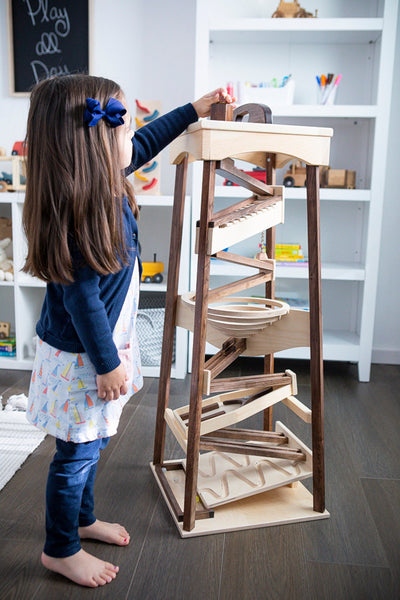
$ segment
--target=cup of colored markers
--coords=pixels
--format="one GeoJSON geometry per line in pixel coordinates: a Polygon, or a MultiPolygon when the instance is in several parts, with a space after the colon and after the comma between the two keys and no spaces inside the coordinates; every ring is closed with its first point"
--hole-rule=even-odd
{"type": "Polygon", "coordinates": [[[343,76],[340,74],[335,77],[331,72],[326,75],[316,76],[317,86],[317,102],[320,104],[333,105],[336,95],[338,86],[343,76]]]}

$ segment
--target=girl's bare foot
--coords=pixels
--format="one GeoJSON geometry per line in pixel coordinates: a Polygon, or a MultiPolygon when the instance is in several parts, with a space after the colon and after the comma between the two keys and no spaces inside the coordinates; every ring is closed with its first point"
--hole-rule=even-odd
{"type": "Polygon", "coordinates": [[[120,546],[128,545],[131,537],[124,527],[116,523],[110,523],[97,520],[94,523],[86,527],[79,527],[78,531],[81,539],[89,538],[94,539],[112,544],[122,545],[120,546]]]}
{"type": "Polygon", "coordinates": [[[41,557],[42,564],[49,570],[59,573],[80,585],[91,587],[97,587],[110,582],[114,579],[120,568],[93,556],[81,549],[74,555],[63,558],[48,557],[44,552],[41,557]]]}

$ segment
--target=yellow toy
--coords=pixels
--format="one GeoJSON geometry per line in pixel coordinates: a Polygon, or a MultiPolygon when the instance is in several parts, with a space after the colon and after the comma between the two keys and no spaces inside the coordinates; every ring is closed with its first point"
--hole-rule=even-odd
{"type": "Polygon", "coordinates": [[[164,262],[156,262],[156,254],[154,254],[154,262],[143,262],[142,265],[143,269],[141,277],[141,281],[144,283],[160,283],[163,281],[163,277],[162,273],[164,269],[164,262]]]}

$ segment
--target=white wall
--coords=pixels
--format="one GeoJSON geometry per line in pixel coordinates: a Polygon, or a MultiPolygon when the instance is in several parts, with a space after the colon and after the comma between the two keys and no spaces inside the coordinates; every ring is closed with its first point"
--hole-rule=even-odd
{"type": "MultiPolygon", "coordinates": [[[[93,0],[92,73],[112,78],[120,83],[132,108],[136,97],[146,99],[161,99],[164,112],[193,99],[194,80],[195,0],[112,0],[93,0]],[[110,17],[110,6],[116,19],[110,17]]],[[[391,122],[383,220],[383,227],[373,357],[374,361],[400,363],[400,279],[397,272],[400,261],[400,245],[398,239],[400,219],[400,197],[398,179],[400,159],[400,126],[397,112],[400,105],[400,81],[395,77],[392,100],[391,122]]],[[[8,35],[6,13],[7,0],[0,0],[0,144],[9,152],[14,142],[24,138],[28,104],[28,98],[14,98],[9,95],[8,35]]],[[[162,171],[162,192],[169,194],[173,188],[173,169],[168,163],[168,155],[164,153],[162,171]]],[[[395,69],[395,73],[400,73],[400,22],[399,18],[395,69]]]]}
{"type": "Polygon", "coordinates": [[[382,362],[400,364],[400,277],[399,273],[400,255],[400,241],[399,237],[400,221],[400,188],[399,184],[400,160],[400,121],[399,117],[400,95],[400,83],[398,75],[400,71],[400,11],[399,11],[397,27],[396,50],[394,69],[394,80],[392,94],[390,129],[388,148],[388,154],[386,174],[385,199],[384,203],[378,284],[372,362],[382,362]]]}

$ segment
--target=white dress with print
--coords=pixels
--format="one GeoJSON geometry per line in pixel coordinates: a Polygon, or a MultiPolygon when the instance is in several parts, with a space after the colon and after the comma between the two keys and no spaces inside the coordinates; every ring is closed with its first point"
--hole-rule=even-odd
{"type": "Polygon", "coordinates": [[[37,427],[60,439],[77,443],[91,441],[100,438],[112,436],[116,433],[122,409],[132,395],[142,387],[143,383],[139,350],[136,333],[136,320],[139,298],[139,269],[137,259],[128,292],[113,332],[113,338],[128,376],[128,393],[116,400],[106,402],[97,396],[96,371],[87,353],[73,353],[60,350],[51,346],[42,340],[38,340],[29,393],[27,419],[37,427]]]}

